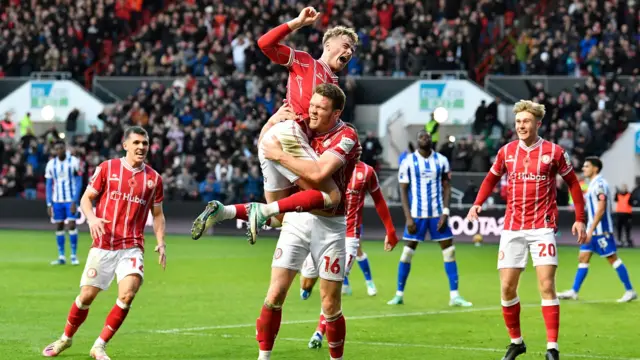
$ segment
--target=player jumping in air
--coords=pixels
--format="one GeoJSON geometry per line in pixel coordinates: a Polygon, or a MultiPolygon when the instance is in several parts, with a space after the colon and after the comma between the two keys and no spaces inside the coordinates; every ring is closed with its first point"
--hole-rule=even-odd
{"type": "Polygon", "coordinates": [[[144,247],[144,228],[150,209],[153,217],[153,225],[157,241],[155,251],[159,253],[159,262],[164,269],[166,265],[165,246],[165,219],[162,207],[163,195],[163,185],[161,175],[144,163],[149,147],[148,133],[142,128],[135,126],[127,129],[124,134],[123,147],[126,152],[126,157],[105,161],[98,166],[81,200],[81,208],[87,219],[93,241],[80,284],[80,293],[73,303],[61,338],[48,345],[43,351],[45,357],[55,357],[72,345],[72,338],[87,317],[90,306],[100,291],[107,290],[115,277],[118,283],[118,297],[114,306],[108,315],[103,329],[90,351],[90,357],[99,360],[110,360],[105,351],[106,345],[127,317],[132,303],[143,281],[144,273],[143,255],[144,247]],[[96,214],[93,213],[92,201],[96,201],[96,214]]]}
{"type": "Polygon", "coordinates": [[[458,291],[458,274],[452,232],[448,224],[450,195],[450,166],[446,157],[432,150],[431,134],[422,129],[418,134],[418,150],[406,157],[400,165],[398,177],[401,189],[401,200],[406,222],[403,238],[406,242],[399,263],[397,288],[396,295],[387,304],[392,305],[403,304],[404,289],[411,267],[411,261],[419,242],[423,242],[429,234],[431,240],[439,243],[443,255],[445,272],[449,280],[450,294],[449,306],[461,306],[468,307],[473,305],[461,296],[458,291]],[[408,202],[411,195],[411,203],[408,202]]]}
{"type": "Polygon", "coordinates": [[[555,275],[558,262],[555,233],[557,229],[556,175],[560,174],[569,186],[574,202],[576,220],[572,228],[573,235],[577,235],[579,244],[586,242],[584,203],[581,188],[568,155],[561,147],[538,136],[538,131],[545,113],[545,106],[531,101],[522,100],[514,105],[515,129],[519,139],[508,143],[499,150],[494,163],[481,186],[476,199],[467,216],[468,220],[477,220],[482,205],[505,172],[508,179],[508,195],[504,225],[500,240],[498,259],[498,268],[500,273],[502,309],[504,319],[511,341],[503,360],[511,360],[527,351],[520,330],[520,304],[517,292],[520,275],[526,266],[529,251],[537,274],[542,302],[542,312],[547,334],[547,350],[545,360],[559,360],[558,339],[560,314],[559,301],[556,295],[555,275]]]}
{"type": "MultiPolygon", "coordinates": [[[[367,287],[367,291],[370,296],[375,296],[377,291],[373,281],[367,255],[363,252],[360,239],[365,196],[368,192],[374,200],[376,210],[386,229],[385,250],[390,251],[394,248],[398,241],[395,229],[385,200],[380,189],[375,171],[371,166],[359,161],[354,170],[346,190],[346,252],[348,257],[342,289],[342,294],[351,295],[348,276],[355,260],[357,261],[364,275],[367,287]]],[[[301,298],[306,301],[309,297],[318,277],[318,268],[309,254],[303,265],[300,278],[301,286],[301,298]]],[[[321,313],[317,328],[308,345],[310,349],[320,348],[326,329],[326,320],[321,313]]]]}
{"type": "Polygon", "coordinates": [[[573,288],[558,294],[558,298],[565,299],[577,300],[579,290],[587,275],[589,264],[592,254],[596,253],[605,258],[616,271],[626,290],[622,297],[617,302],[627,302],[637,299],[637,293],[633,290],[626,267],[616,253],[616,245],[613,234],[612,197],[608,182],[600,174],[603,165],[601,160],[596,157],[587,157],[584,162],[582,170],[585,178],[589,179],[588,189],[585,195],[588,218],[587,231],[587,242],[580,247],[579,262],[573,288]]]}
{"type": "Polygon", "coordinates": [[[282,228],[273,259],[271,281],[265,302],[257,322],[257,338],[260,350],[259,360],[269,360],[280,325],[282,314],[282,307],[291,284],[309,253],[318,268],[322,303],[322,310],[327,322],[327,339],[332,345],[329,350],[331,359],[342,359],[346,332],[346,326],[341,307],[341,289],[346,263],[345,240],[346,233],[345,206],[347,183],[357,163],[356,147],[359,141],[356,131],[343,123],[339,118],[346,100],[341,88],[331,84],[323,84],[316,87],[310,102],[310,128],[321,135],[315,137],[311,146],[320,156],[318,161],[301,159],[285,152],[276,137],[263,140],[262,149],[266,159],[276,161],[313,185],[325,181],[324,176],[333,178],[341,192],[341,202],[328,212],[317,212],[317,215],[305,212],[290,212],[285,215],[282,228]]]}
{"type": "MultiPolygon", "coordinates": [[[[337,84],[338,79],[335,73],[342,70],[349,62],[359,39],[353,30],[341,26],[326,30],[323,39],[323,53],[320,59],[314,60],[307,52],[295,50],[280,43],[288,34],[302,27],[311,25],[321,16],[311,6],[303,9],[298,17],[269,31],[258,40],[259,47],[273,62],[289,68],[289,76],[287,88],[287,110],[292,110],[287,121],[274,117],[262,130],[260,139],[277,136],[286,152],[298,158],[317,161],[317,156],[309,144],[311,133],[308,126],[309,108],[309,101],[316,86],[325,83],[337,84]]],[[[194,222],[192,229],[192,239],[198,239],[204,231],[219,221],[234,219],[241,219],[249,222],[249,241],[254,244],[259,229],[264,225],[278,226],[279,220],[272,216],[292,211],[306,211],[329,208],[340,202],[340,192],[330,177],[325,177],[326,181],[314,187],[282,166],[265,158],[260,149],[259,154],[264,181],[265,196],[268,205],[256,203],[223,206],[220,202],[214,201],[210,202],[194,222]],[[304,190],[289,196],[294,184],[304,190]]]]}
{"type": "Polygon", "coordinates": [[[64,225],[65,219],[68,223],[68,227],[69,239],[71,247],[71,265],[79,265],[77,257],[78,232],[76,228],[76,222],[77,206],[79,199],[82,186],[82,178],[79,174],[79,162],[76,157],[68,155],[66,151],[66,147],[64,141],[57,141],[54,146],[56,157],[47,162],[45,170],[47,211],[49,216],[56,224],[56,238],[58,249],[58,259],[50,263],[53,265],[62,265],[66,264],[65,252],[65,236],[64,225]]]}

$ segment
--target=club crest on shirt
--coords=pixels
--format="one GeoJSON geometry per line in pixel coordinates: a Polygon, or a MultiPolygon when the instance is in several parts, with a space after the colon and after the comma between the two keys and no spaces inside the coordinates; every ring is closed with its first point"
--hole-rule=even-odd
{"type": "Polygon", "coordinates": [[[551,162],[551,158],[550,156],[545,154],[545,155],[542,156],[541,161],[545,164],[549,164],[551,162]]]}
{"type": "Polygon", "coordinates": [[[147,182],[147,186],[149,189],[153,189],[155,185],[155,184],[152,180],[148,180],[147,182]]]}
{"type": "Polygon", "coordinates": [[[358,172],[357,174],[357,178],[358,180],[362,180],[364,177],[364,176],[362,172],[358,172]]]}

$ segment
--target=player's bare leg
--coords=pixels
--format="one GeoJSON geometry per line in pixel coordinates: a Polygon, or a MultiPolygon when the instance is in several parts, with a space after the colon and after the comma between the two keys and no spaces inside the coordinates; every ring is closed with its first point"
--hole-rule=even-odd
{"type": "Polygon", "coordinates": [[[91,286],[83,286],[79,294],[72,305],[68,315],[67,322],[62,336],[57,340],[47,346],[42,353],[44,357],[55,357],[67,349],[72,346],[72,338],[82,324],[87,318],[90,306],[101,290],[99,288],[91,286]]]}
{"type": "Polygon", "coordinates": [[[103,329],[100,335],[96,340],[90,351],[90,356],[97,360],[110,360],[105,350],[107,344],[115,334],[126,318],[129,312],[130,307],[142,283],[142,278],[136,274],[130,274],[122,279],[118,285],[118,297],[114,306],[108,315],[103,329]]]}
{"type": "Polygon", "coordinates": [[[472,303],[465,300],[459,293],[458,289],[459,283],[457,265],[455,255],[455,247],[453,243],[453,239],[447,239],[439,242],[442,252],[445,272],[449,280],[450,292],[450,300],[449,305],[452,306],[471,307],[472,303]]]}
{"type": "Polygon", "coordinates": [[[393,305],[399,305],[403,304],[404,289],[410,272],[412,258],[418,246],[419,241],[405,241],[405,245],[402,252],[400,260],[398,269],[398,273],[397,290],[395,296],[386,304],[393,305]]]}
{"type": "Polygon", "coordinates": [[[560,304],[556,292],[555,278],[557,265],[540,265],[536,267],[539,289],[542,300],[542,313],[546,328],[547,338],[547,348],[546,359],[550,360],[559,359],[558,346],[558,339],[560,316],[560,304]]]}
{"type": "Polygon", "coordinates": [[[256,339],[259,344],[259,355],[258,360],[269,360],[280,326],[282,315],[282,307],[286,298],[287,293],[298,271],[282,268],[272,268],[270,285],[267,294],[266,298],[259,317],[256,323],[256,339]]]}
{"type": "Polygon", "coordinates": [[[499,270],[501,289],[501,295],[502,311],[504,319],[511,341],[503,360],[512,360],[522,354],[526,353],[526,346],[521,335],[520,320],[520,311],[521,307],[517,291],[520,275],[523,269],[519,268],[503,268],[499,270]]]}
{"type": "MultiPolygon", "coordinates": [[[[333,204],[339,204],[341,197],[340,191],[333,180],[330,178],[324,180],[318,188],[320,190],[305,190],[269,204],[255,203],[251,203],[248,209],[248,239],[249,243],[254,244],[257,238],[258,233],[270,217],[287,212],[308,212],[314,210],[320,210],[333,207],[333,204]]],[[[312,185],[299,178],[296,184],[303,189],[313,189],[312,185]]]]}
{"type": "MultiPolygon", "coordinates": [[[[377,294],[377,290],[375,284],[372,279],[372,275],[367,255],[362,249],[362,241],[359,241],[359,245],[357,249],[357,253],[356,260],[364,276],[367,288],[367,292],[369,296],[374,296],[377,294]]],[[[347,278],[345,275],[345,281],[347,278]]]]}
{"type": "Polygon", "coordinates": [[[592,256],[592,251],[580,251],[578,260],[579,260],[578,268],[572,289],[571,289],[558,293],[558,298],[565,300],[577,300],[579,291],[583,283],[587,276],[590,260],[592,256]]]}

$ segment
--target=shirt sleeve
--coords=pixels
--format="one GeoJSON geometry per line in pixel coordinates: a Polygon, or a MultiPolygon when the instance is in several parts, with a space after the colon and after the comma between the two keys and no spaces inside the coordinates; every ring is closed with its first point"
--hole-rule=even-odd
{"type": "Polygon", "coordinates": [[[89,185],[87,186],[87,190],[91,191],[97,194],[101,194],[103,192],[106,181],[106,170],[107,164],[104,162],[97,166],[93,175],[89,181],[89,185]]]}
{"type": "Polygon", "coordinates": [[[164,195],[163,182],[162,178],[159,174],[157,178],[156,191],[154,195],[154,201],[153,206],[157,206],[161,205],[164,199],[164,195]]]}
{"type": "Polygon", "coordinates": [[[503,175],[505,170],[505,154],[507,147],[503,146],[498,152],[495,159],[493,164],[490,169],[491,172],[495,175],[499,177],[503,175]]]}
{"type": "Polygon", "coordinates": [[[440,161],[442,165],[442,171],[443,179],[446,175],[446,179],[449,180],[450,180],[450,175],[449,175],[451,171],[450,166],[448,159],[444,156],[441,156],[440,161]]]}
{"type": "Polygon", "coordinates": [[[594,191],[599,201],[600,200],[606,200],[608,193],[607,189],[605,184],[601,182],[597,182],[599,183],[595,184],[595,188],[594,191]]]}
{"type": "Polygon", "coordinates": [[[569,155],[565,150],[560,147],[560,151],[557,156],[558,174],[563,177],[573,170],[573,167],[569,155]]]}
{"type": "Polygon", "coordinates": [[[327,150],[336,156],[344,163],[351,160],[355,159],[355,153],[356,146],[359,142],[357,135],[354,130],[346,126],[346,130],[342,132],[340,140],[336,142],[327,150]]]}
{"type": "Polygon", "coordinates": [[[367,181],[368,185],[368,189],[369,193],[372,193],[376,191],[380,188],[379,183],[379,181],[376,172],[371,167],[368,177],[367,181]]]}
{"type": "Polygon", "coordinates": [[[53,164],[51,160],[47,162],[45,170],[45,178],[48,179],[53,179],[53,164]]]}
{"type": "Polygon", "coordinates": [[[410,177],[409,175],[410,169],[409,169],[411,161],[411,159],[410,161],[411,155],[409,155],[401,162],[398,175],[398,182],[402,184],[409,184],[410,182],[410,177]]]}

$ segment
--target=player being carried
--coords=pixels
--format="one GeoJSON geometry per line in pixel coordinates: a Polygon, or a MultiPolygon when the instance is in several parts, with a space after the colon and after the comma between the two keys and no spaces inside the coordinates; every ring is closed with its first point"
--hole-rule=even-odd
{"type": "Polygon", "coordinates": [[[495,161],[480,188],[476,199],[467,216],[468,220],[477,220],[483,204],[503,175],[507,175],[508,194],[504,225],[500,240],[498,259],[501,286],[502,312],[511,341],[503,360],[511,360],[527,351],[520,330],[520,304],[517,292],[520,275],[526,266],[529,251],[537,275],[542,303],[542,312],[547,334],[547,350],[545,360],[559,359],[558,338],[560,314],[559,303],[556,293],[555,277],[558,261],[555,234],[557,229],[556,178],[557,173],[568,183],[574,201],[576,220],[572,227],[573,234],[577,235],[579,244],[586,242],[584,203],[581,188],[568,155],[561,147],[539,137],[538,132],[545,113],[544,105],[529,101],[522,100],[514,105],[515,129],[519,139],[506,144],[498,151],[495,161]]]}
{"type": "Polygon", "coordinates": [[[445,272],[449,280],[450,294],[449,306],[461,306],[468,307],[473,305],[458,294],[458,274],[453,241],[453,235],[448,223],[450,195],[450,167],[447,158],[432,149],[431,135],[424,130],[420,130],[417,136],[418,150],[406,157],[400,164],[398,179],[401,189],[401,200],[406,222],[403,238],[406,242],[399,262],[397,288],[396,295],[387,304],[392,305],[403,304],[404,288],[410,272],[412,258],[419,243],[425,241],[428,233],[431,241],[438,242],[442,251],[445,272]]]}
{"type": "MultiPolygon", "coordinates": [[[[391,251],[398,241],[396,233],[387,204],[380,188],[375,170],[370,166],[360,160],[356,165],[346,190],[346,252],[348,257],[342,289],[342,294],[351,295],[351,291],[349,283],[348,275],[356,259],[365,277],[368,294],[374,297],[377,292],[372,277],[367,255],[362,251],[361,238],[364,203],[367,192],[373,198],[377,212],[385,227],[386,232],[385,243],[385,251],[391,251]]],[[[303,264],[300,278],[301,288],[300,293],[303,300],[308,299],[318,278],[318,269],[310,254],[303,264]]],[[[317,328],[308,345],[310,349],[320,348],[326,329],[326,321],[322,313],[317,328]]]]}
{"type": "Polygon", "coordinates": [[[592,254],[596,253],[605,258],[616,271],[626,290],[622,297],[617,302],[627,302],[637,299],[637,294],[632,287],[627,269],[616,253],[616,243],[613,236],[612,195],[608,183],[600,173],[603,165],[601,160],[596,157],[586,157],[582,168],[585,178],[589,179],[588,189],[585,195],[588,218],[587,233],[587,242],[580,247],[579,262],[573,288],[558,294],[558,298],[565,299],[577,300],[580,288],[587,275],[589,264],[592,254]]]}
{"type": "Polygon", "coordinates": [[[105,161],[97,167],[81,200],[81,208],[87,219],[93,241],[80,284],[80,294],[75,300],[68,315],[63,336],[43,349],[43,355],[47,357],[55,357],[72,345],[72,338],[87,317],[90,306],[100,291],[107,290],[115,277],[118,283],[118,295],[116,303],[108,315],[103,329],[90,351],[90,357],[99,360],[110,360],[105,351],[106,345],[127,317],[131,304],[143,281],[144,273],[143,255],[144,247],[144,229],[150,209],[153,217],[153,225],[157,241],[155,251],[159,253],[159,262],[164,269],[166,265],[165,246],[165,219],[162,208],[163,194],[163,185],[161,176],[149,166],[144,164],[149,147],[148,133],[141,127],[134,126],[125,130],[123,142],[126,157],[105,161]],[[96,200],[96,212],[94,215],[92,203],[96,200]]]}
{"type": "Polygon", "coordinates": [[[317,215],[306,212],[289,212],[285,216],[273,259],[270,285],[265,302],[257,322],[257,338],[260,349],[259,360],[269,360],[280,325],[282,314],[281,309],[293,280],[309,254],[318,268],[323,313],[327,323],[327,339],[333,345],[329,348],[331,359],[342,359],[347,326],[341,310],[341,289],[346,263],[345,240],[346,233],[345,206],[347,182],[354,170],[357,159],[356,148],[359,142],[356,131],[342,122],[339,118],[346,100],[344,94],[340,88],[332,84],[317,85],[310,101],[310,128],[319,134],[312,140],[312,147],[320,156],[318,161],[301,159],[285,152],[276,136],[266,139],[262,144],[262,149],[266,159],[276,161],[313,185],[326,181],[326,177],[332,177],[340,191],[342,200],[335,208],[317,215]]]}
{"type": "MultiPolygon", "coordinates": [[[[337,84],[338,79],[335,73],[342,70],[349,62],[359,40],[354,30],[340,26],[327,30],[323,38],[323,53],[320,59],[314,60],[307,52],[295,50],[280,43],[290,33],[302,27],[312,25],[321,15],[311,7],[303,9],[298,17],[269,31],[258,40],[259,47],[273,62],[289,68],[289,76],[287,88],[287,105],[281,111],[289,120],[283,121],[282,117],[275,117],[263,127],[259,140],[276,135],[287,153],[301,159],[318,160],[317,156],[309,144],[311,133],[308,124],[309,104],[314,88],[323,83],[337,84]]],[[[333,180],[328,176],[322,176],[325,181],[313,187],[306,181],[279,164],[264,158],[263,152],[259,149],[259,155],[264,181],[265,197],[268,205],[256,203],[223,206],[220,202],[214,201],[210,202],[194,222],[192,229],[192,239],[198,239],[204,231],[219,221],[233,219],[241,219],[249,222],[249,241],[254,244],[259,229],[266,224],[278,226],[279,220],[272,216],[289,212],[331,208],[340,202],[340,192],[333,180]],[[294,184],[304,190],[289,196],[294,184]]]]}
{"type": "Polygon", "coordinates": [[[68,227],[69,239],[71,247],[71,265],[79,265],[77,257],[78,232],[76,228],[76,222],[77,206],[79,199],[82,186],[82,178],[79,174],[79,162],[77,158],[67,154],[65,143],[62,141],[57,141],[54,146],[56,157],[47,162],[45,170],[47,211],[49,216],[56,224],[56,238],[58,249],[58,259],[50,263],[53,265],[62,265],[66,264],[65,252],[65,236],[64,225],[65,219],[68,223],[68,227]]]}

